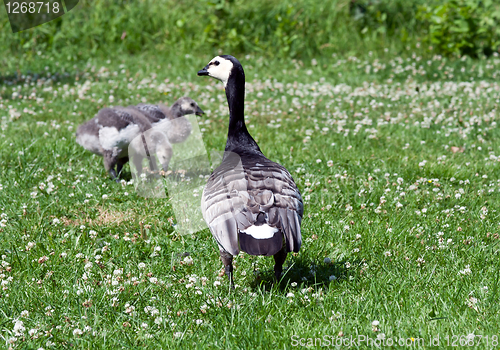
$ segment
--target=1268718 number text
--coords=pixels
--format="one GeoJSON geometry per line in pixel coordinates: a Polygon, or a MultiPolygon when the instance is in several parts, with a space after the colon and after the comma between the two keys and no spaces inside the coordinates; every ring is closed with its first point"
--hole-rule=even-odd
{"type": "Polygon", "coordinates": [[[59,13],[60,11],[59,3],[57,2],[49,3],[51,2],[8,2],[5,4],[8,13],[20,13],[24,14],[29,13],[59,13]]]}

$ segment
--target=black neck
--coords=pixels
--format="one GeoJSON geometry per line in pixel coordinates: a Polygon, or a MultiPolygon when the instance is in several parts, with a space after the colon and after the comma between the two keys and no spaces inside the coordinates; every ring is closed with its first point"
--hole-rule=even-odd
{"type": "Polygon", "coordinates": [[[231,151],[240,148],[250,151],[256,151],[261,152],[257,144],[251,136],[248,131],[245,124],[244,115],[245,82],[245,75],[242,67],[235,66],[233,69],[227,82],[225,89],[229,108],[230,116],[227,141],[226,146],[226,151],[231,151]]]}

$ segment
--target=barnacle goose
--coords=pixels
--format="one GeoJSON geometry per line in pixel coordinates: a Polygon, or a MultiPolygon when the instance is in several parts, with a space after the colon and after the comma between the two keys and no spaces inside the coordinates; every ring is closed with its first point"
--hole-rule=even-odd
{"type": "Polygon", "coordinates": [[[203,192],[201,204],[203,216],[219,246],[221,258],[231,285],[233,287],[232,266],[233,257],[241,250],[252,255],[274,256],[275,264],[274,269],[276,278],[279,282],[282,271],[282,267],[288,252],[298,252],[301,245],[301,223],[303,212],[303,202],[299,191],[292,177],[286,168],[266,158],[246,128],[244,117],[245,78],[243,67],[237,59],[228,55],[221,55],[211,60],[208,65],[198,72],[199,76],[210,76],[223,82],[230,112],[228,134],[224,156],[221,164],[210,176],[203,192]]]}

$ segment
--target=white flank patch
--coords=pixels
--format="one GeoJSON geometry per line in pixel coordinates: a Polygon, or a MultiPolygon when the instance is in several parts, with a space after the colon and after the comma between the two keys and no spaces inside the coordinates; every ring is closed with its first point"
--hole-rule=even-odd
{"type": "Polygon", "coordinates": [[[106,127],[102,128],[99,132],[99,140],[103,149],[108,150],[113,150],[115,147],[120,148],[126,148],[135,137],[139,134],[140,130],[138,125],[134,124],[130,124],[125,128],[119,131],[114,127],[106,127]]]}
{"type": "Polygon", "coordinates": [[[243,232],[251,236],[256,239],[268,239],[273,237],[275,233],[279,231],[279,229],[272,227],[267,224],[263,224],[265,225],[257,226],[253,225],[241,232],[243,232]]]}
{"type": "Polygon", "coordinates": [[[102,155],[100,151],[100,148],[99,139],[96,135],[88,134],[79,134],[77,137],[76,141],[83,147],[88,150],[96,154],[102,155]]]}

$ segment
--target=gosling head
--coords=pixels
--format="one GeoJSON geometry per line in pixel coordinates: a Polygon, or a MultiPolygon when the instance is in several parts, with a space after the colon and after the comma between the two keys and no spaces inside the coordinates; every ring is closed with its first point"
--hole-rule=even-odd
{"type": "Polygon", "coordinates": [[[199,107],[195,101],[188,97],[182,97],[179,99],[172,105],[171,109],[175,117],[180,117],[185,115],[194,114],[199,115],[197,116],[204,114],[204,111],[199,107]]]}

